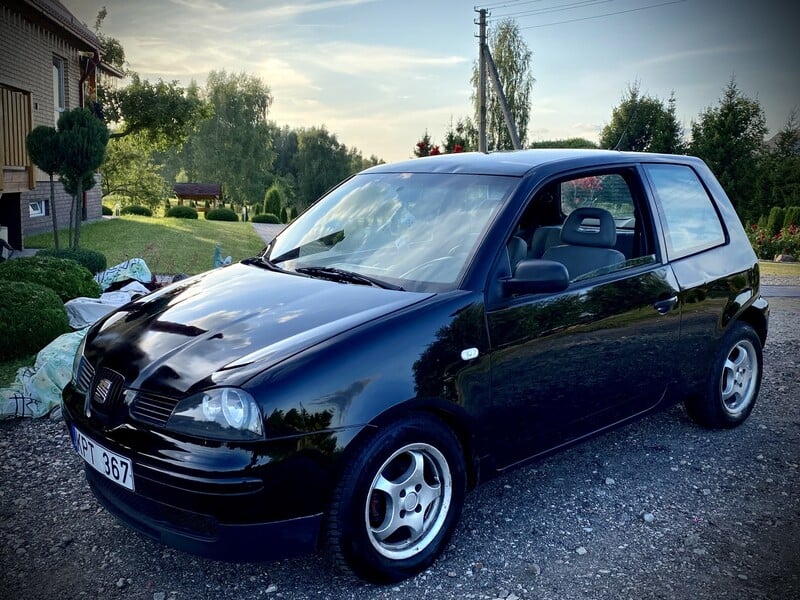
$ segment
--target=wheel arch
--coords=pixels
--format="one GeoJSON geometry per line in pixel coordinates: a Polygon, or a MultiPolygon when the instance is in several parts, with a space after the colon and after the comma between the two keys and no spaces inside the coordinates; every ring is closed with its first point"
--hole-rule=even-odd
{"type": "Polygon", "coordinates": [[[371,436],[379,429],[400,419],[416,416],[425,416],[438,420],[453,432],[460,445],[466,470],[468,490],[474,488],[480,480],[480,464],[475,425],[472,418],[459,406],[439,398],[417,398],[393,406],[374,417],[367,426],[363,427],[347,445],[343,459],[342,464],[346,464],[348,455],[358,450],[366,439],[371,436]]]}
{"type": "Polygon", "coordinates": [[[768,318],[766,312],[766,301],[763,301],[765,307],[757,307],[752,304],[739,315],[738,321],[743,322],[751,326],[757,334],[763,347],[766,342],[768,329],[768,318]]]}

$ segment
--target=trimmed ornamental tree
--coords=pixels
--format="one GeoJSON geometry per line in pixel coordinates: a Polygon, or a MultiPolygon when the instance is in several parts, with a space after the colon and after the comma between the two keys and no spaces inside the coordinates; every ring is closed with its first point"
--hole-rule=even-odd
{"type": "Polygon", "coordinates": [[[28,135],[26,141],[28,153],[33,163],[40,169],[49,175],[50,183],[50,211],[52,219],[54,242],[54,248],[59,251],[59,242],[55,196],[55,192],[53,175],[60,170],[62,162],[62,153],[61,153],[58,133],[55,128],[47,126],[37,126],[28,135]]]}
{"type": "Polygon", "coordinates": [[[85,108],[76,108],[62,113],[58,121],[58,129],[59,143],[62,154],[62,160],[59,170],[64,187],[74,196],[70,222],[74,224],[74,233],[70,225],[70,247],[78,248],[80,243],[81,201],[84,190],[94,185],[94,174],[103,161],[110,132],[104,123],[85,108]]]}

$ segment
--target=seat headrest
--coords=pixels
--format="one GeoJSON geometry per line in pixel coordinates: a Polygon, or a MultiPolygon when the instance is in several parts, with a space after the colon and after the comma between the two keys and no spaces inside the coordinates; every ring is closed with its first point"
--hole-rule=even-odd
{"type": "MultiPolygon", "coordinates": [[[[616,227],[612,214],[606,210],[598,207],[582,207],[576,209],[569,214],[561,229],[561,240],[563,244],[606,248],[614,248],[616,243],[616,227]],[[599,222],[599,229],[580,229],[585,219],[593,219],[599,222]]],[[[588,225],[593,227],[594,223],[588,225]]]]}

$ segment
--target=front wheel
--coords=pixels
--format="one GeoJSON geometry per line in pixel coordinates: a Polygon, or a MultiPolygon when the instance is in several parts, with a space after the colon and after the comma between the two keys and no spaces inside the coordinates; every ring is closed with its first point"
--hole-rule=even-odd
{"type": "Polygon", "coordinates": [[[425,569],[438,557],[454,529],[460,515],[466,487],[466,474],[462,448],[454,433],[438,420],[424,416],[406,418],[381,429],[354,451],[335,493],[330,512],[327,535],[328,543],[336,561],[345,565],[362,578],[377,582],[393,582],[409,577],[425,569]]]}
{"type": "Polygon", "coordinates": [[[706,386],[705,395],[688,399],[686,403],[687,411],[692,419],[701,425],[710,428],[732,428],[744,422],[752,411],[760,388],[763,366],[763,360],[761,340],[751,326],[745,323],[735,323],[724,336],[716,353],[706,386]]]}

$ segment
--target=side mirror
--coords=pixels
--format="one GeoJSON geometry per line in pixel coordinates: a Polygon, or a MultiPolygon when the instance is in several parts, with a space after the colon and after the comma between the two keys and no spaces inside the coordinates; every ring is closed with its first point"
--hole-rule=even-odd
{"type": "Polygon", "coordinates": [[[504,281],[503,286],[505,293],[509,295],[559,292],[569,288],[569,275],[565,266],[559,262],[537,259],[521,260],[516,267],[513,277],[504,281]]]}

